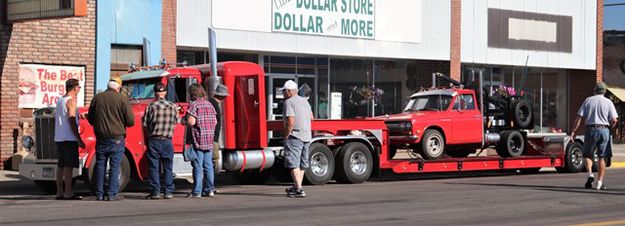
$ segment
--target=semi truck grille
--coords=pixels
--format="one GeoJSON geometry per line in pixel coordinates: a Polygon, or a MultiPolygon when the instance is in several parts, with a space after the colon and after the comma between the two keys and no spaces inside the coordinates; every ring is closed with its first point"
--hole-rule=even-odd
{"type": "Polygon", "coordinates": [[[37,159],[42,160],[57,160],[57,153],[56,146],[54,141],[55,133],[55,128],[54,108],[46,108],[44,109],[39,109],[34,112],[35,141],[36,155],[37,159]]]}

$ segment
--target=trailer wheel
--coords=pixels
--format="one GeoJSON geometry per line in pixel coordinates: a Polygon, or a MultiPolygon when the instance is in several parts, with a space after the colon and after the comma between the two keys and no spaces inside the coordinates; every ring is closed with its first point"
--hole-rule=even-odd
{"type": "Polygon", "coordinates": [[[420,153],[424,159],[438,159],[442,157],[445,153],[445,140],[440,132],[436,130],[432,129],[425,130],[425,132],[421,141],[420,153]]]}
{"type": "Polygon", "coordinates": [[[340,150],[336,157],[337,163],[336,177],[334,178],[340,183],[361,183],[367,180],[371,175],[373,164],[372,155],[368,147],[359,142],[351,142],[344,145],[340,150]]]}
{"type": "Polygon", "coordinates": [[[310,145],[309,152],[310,167],[305,170],[305,175],[304,180],[307,184],[318,185],[326,184],[332,177],[334,173],[335,164],[334,157],[331,151],[326,145],[319,143],[314,143],[310,145]]]}
{"type": "Polygon", "coordinates": [[[496,146],[496,150],[499,156],[504,157],[517,157],[522,155],[524,151],[525,147],[525,139],[522,134],[518,131],[514,130],[507,130],[501,132],[501,139],[496,146]]]}
{"type": "Polygon", "coordinates": [[[532,118],[532,110],[530,105],[528,101],[524,99],[518,99],[513,102],[511,106],[511,110],[513,113],[513,119],[516,126],[516,127],[521,128],[528,128],[531,126],[532,118]]]}
{"type": "Polygon", "coordinates": [[[240,184],[247,185],[260,185],[264,184],[269,180],[271,176],[271,172],[268,170],[258,171],[260,170],[247,170],[243,172],[237,172],[233,174],[233,178],[240,184]]]}
{"type": "MultiPolygon", "coordinates": [[[[120,192],[124,190],[128,184],[130,179],[130,172],[131,172],[129,160],[125,154],[122,154],[122,158],[120,164],[120,174],[118,175],[119,181],[119,186],[118,191],[120,192]]],[[[96,160],[94,155],[92,160],[88,169],[88,174],[85,182],[91,191],[95,193],[96,189],[95,182],[95,166],[96,160]]],[[[107,170],[105,174],[105,188],[108,187],[108,181],[110,170],[110,168],[107,164],[107,170]]]]}
{"type": "Polygon", "coordinates": [[[583,147],[579,142],[568,143],[565,153],[564,166],[562,167],[557,167],[556,170],[561,173],[575,173],[584,171],[583,147]]]}

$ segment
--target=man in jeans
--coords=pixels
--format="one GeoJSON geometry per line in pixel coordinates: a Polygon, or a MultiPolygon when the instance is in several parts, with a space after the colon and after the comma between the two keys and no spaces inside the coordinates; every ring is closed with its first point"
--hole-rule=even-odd
{"type": "Polygon", "coordinates": [[[177,112],[177,106],[173,103],[164,99],[167,93],[165,85],[158,83],[154,86],[155,100],[146,107],[143,119],[144,137],[145,135],[148,147],[149,169],[150,194],[145,198],[150,199],[161,199],[160,171],[162,166],[165,187],[164,196],[165,199],[173,199],[174,186],[173,181],[173,157],[174,153],[172,139],[175,125],[178,121],[177,112]]]}
{"type": "Polygon", "coordinates": [[[118,196],[120,167],[125,148],[126,127],[132,127],[135,121],[133,113],[127,98],[120,94],[121,84],[121,79],[116,78],[109,81],[107,90],[94,96],[91,102],[87,118],[90,124],[94,127],[94,131],[96,136],[96,153],[95,176],[96,196],[97,200],[117,201],[124,199],[120,196],[118,196]],[[107,194],[104,193],[104,184],[107,162],[109,162],[110,168],[109,185],[107,194]]]}
{"type": "Polygon", "coordinates": [[[583,153],[585,160],[585,166],[589,175],[584,188],[590,189],[595,179],[592,172],[593,158],[593,152],[596,148],[596,153],[598,157],[598,180],[596,186],[596,190],[605,190],[607,189],[604,183],[604,179],[606,168],[605,158],[610,157],[611,153],[606,152],[610,141],[610,128],[615,127],[618,117],[614,104],[608,98],[604,97],[607,87],[604,82],[598,82],[595,88],[595,95],[587,98],[580,107],[574,128],[570,136],[574,138],[575,134],[583,119],[585,123],[585,131],[583,153]]]}
{"type": "Polygon", "coordinates": [[[302,183],[304,175],[305,169],[309,167],[309,147],[311,139],[311,119],[313,118],[311,108],[308,102],[305,98],[299,96],[297,83],[289,79],[280,90],[281,90],[287,99],[284,103],[284,129],[285,168],[290,169],[294,184],[292,187],[286,189],[286,193],[288,197],[295,197],[302,198],[306,195],[302,188],[302,183]]]}

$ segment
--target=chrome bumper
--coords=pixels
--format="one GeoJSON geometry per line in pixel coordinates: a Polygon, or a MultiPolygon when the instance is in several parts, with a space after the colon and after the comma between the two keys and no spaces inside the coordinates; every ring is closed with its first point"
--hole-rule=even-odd
{"type": "MultiPolygon", "coordinates": [[[[19,174],[32,180],[55,181],[56,179],[56,171],[57,165],[56,161],[37,162],[33,157],[29,158],[25,158],[23,163],[20,164],[19,169],[19,174]]],[[[79,158],[79,168],[73,168],[73,178],[75,178],[83,175],[82,170],[84,167],[85,158],[79,158]]],[[[27,156],[32,156],[31,154],[27,156]]]]}

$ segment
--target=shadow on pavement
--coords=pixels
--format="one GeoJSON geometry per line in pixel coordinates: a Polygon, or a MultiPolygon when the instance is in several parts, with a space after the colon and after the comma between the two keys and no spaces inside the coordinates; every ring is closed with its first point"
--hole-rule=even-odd
{"type": "Polygon", "coordinates": [[[496,184],[486,183],[475,183],[449,182],[444,184],[457,185],[468,185],[485,186],[508,187],[530,188],[531,189],[547,191],[568,192],[576,193],[593,194],[619,195],[625,195],[625,189],[610,189],[609,186],[607,190],[586,189],[579,187],[554,186],[536,185],[509,184],[495,183],[496,184]]]}

